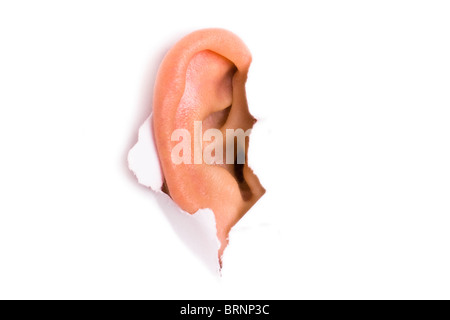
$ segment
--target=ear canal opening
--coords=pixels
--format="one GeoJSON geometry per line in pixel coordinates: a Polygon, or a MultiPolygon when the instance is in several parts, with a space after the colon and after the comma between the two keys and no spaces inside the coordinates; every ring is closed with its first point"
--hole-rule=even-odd
{"type": "Polygon", "coordinates": [[[244,177],[244,170],[245,164],[241,164],[235,163],[234,166],[234,176],[238,184],[240,190],[241,196],[244,201],[248,201],[252,198],[253,194],[247,182],[244,177]]]}
{"type": "MultiPolygon", "coordinates": [[[[238,160],[238,149],[237,138],[234,138],[233,145],[234,143],[234,158],[233,169],[232,174],[238,184],[241,195],[243,201],[248,201],[252,198],[253,194],[244,176],[244,169],[247,164],[247,156],[245,156],[245,160],[244,163],[239,163],[238,160]]],[[[247,142],[248,144],[248,138],[247,140],[246,138],[247,142]]]]}

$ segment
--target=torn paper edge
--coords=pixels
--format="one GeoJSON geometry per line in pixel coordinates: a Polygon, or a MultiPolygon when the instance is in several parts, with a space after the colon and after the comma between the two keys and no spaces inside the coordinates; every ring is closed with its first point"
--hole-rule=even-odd
{"type": "Polygon", "coordinates": [[[218,257],[218,253],[220,246],[220,242],[217,235],[215,215],[211,209],[200,209],[195,214],[190,214],[182,209],[165,193],[161,190],[164,179],[158,156],[153,134],[153,122],[151,114],[144,122],[139,129],[138,138],[137,142],[128,153],[128,166],[138,180],[138,183],[154,191],[158,197],[158,201],[175,231],[184,243],[206,264],[207,268],[215,273],[220,274],[220,267],[218,257]]]}

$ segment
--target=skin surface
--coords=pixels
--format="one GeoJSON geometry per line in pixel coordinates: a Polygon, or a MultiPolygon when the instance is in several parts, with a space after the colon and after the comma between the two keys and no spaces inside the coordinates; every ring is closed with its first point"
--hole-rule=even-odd
{"type": "MultiPolygon", "coordinates": [[[[191,139],[192,153],[192,164],[173,164],[171,157],[171,151],[178,142],[171,140],[172,132],[176,129],[185,128],[194,137],[194,121],[202,121],[203,132],[209,128],[216,128],[223,132],[224,163],[225,163],[225,129],[250,129],[256,121],[249,113],[245,91],[245,84],[251,60],[251,54],[243,42],[235,35],[228,31],[220,29],[206,29],[191,33],[178,42],[166,55],[159,69],[155,85],[153,108],[154,133],[158,152],[165,180],[165,190],[182,209],[192,214],[203,208],[209,208],[215,213],[217,233],[221,246],[218,253],[220,262],[224,250],[228,242],[228,235],[231,229],[265,192],[257,177],[247,165],[247,159],[244,165],[232,164],[194,164],[194,139],[191,139]]],[[[247,137],[245,147],[247,155],[249,141],[247,137]]],[[[203,142],[202,146],[203,150],[210,142],[203,142]]]]}

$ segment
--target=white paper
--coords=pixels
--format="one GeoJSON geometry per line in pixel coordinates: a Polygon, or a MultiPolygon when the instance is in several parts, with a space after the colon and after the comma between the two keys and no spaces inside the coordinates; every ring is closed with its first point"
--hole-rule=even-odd
{"type": "Polygon", "coordinates": [[[168,219],[174,230],[191,251],[202,260],[210,271],[215,272],[219,272],[218,250],[220,247],[220,242],[217,237],[215,216],[212,210],[208,209],[200,209],[194,214],[190,214],[180,208],[168,195],[161,191],[163,183],[163,174],[161,169],[153,136],[152,116],[150,116],[139,129],[138,141],[128,154],[128,164],[130,169],[135,175],[140,184],[147,187],[156,192],[160,206],[168,219]]]}

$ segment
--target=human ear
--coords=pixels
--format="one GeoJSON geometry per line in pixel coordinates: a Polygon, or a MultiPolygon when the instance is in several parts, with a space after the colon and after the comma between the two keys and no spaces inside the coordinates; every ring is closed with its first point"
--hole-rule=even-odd
{"type": "Polygon", "coordinates": [[[265,192],[258,179],[248,165],[248,156],[249,134],[256,120],[250,114],[247,103],[245,85],[251,60],[250,52],[242,41],[235,35],[228,31],[220,29],[206,29],[194,32],[180,40],[166,55],[159,69],[155,85],[153,105],[153,122],[155,141],[165,181],[165,190],[182,209],[192,214],[203,208],[209,208],[214,212],[218,238],[221,243],[218,255],[220,259],[228,242],[229,231],[258,200],[265,192]]]}

